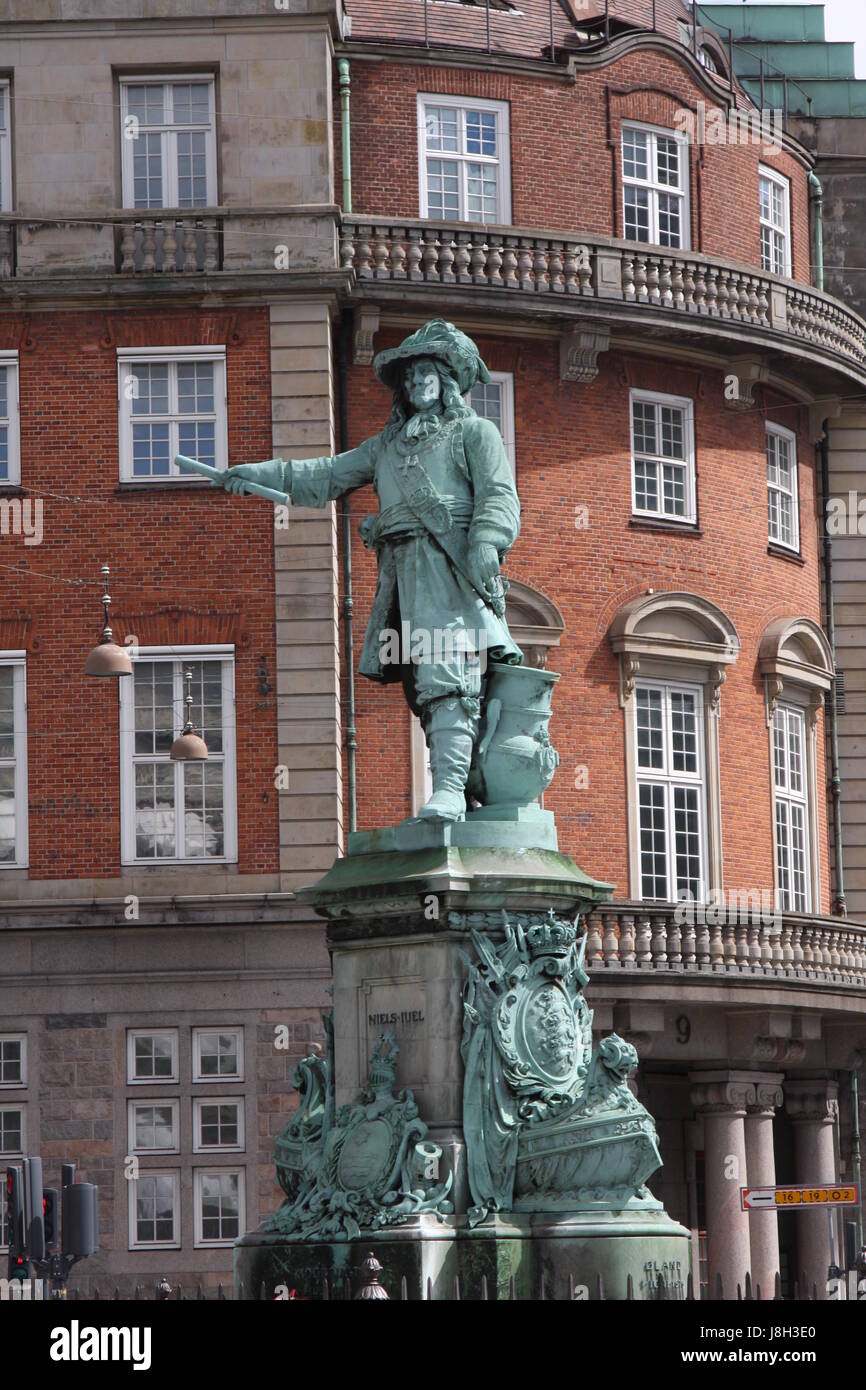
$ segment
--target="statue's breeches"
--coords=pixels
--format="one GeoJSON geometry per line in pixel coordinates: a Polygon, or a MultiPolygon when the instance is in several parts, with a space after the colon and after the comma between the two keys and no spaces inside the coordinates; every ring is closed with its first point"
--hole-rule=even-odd
{"type": "Polygon", "coordinates": [[[495,615],[427,533],[381,543],[379,549],[379,577],[359,667],[361,673],[377,681],[404,680],[406,666],[411,665],[416,703],[421,707],[451,694],[478,698],[486,660],[521,659],[504,621],[495,615]]]}

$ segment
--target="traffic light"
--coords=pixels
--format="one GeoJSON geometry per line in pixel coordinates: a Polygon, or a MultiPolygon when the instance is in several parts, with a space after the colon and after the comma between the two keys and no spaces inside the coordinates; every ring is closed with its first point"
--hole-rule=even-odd
{"type": "Polygon", "coordinates": [[[59,1191],[54,1188],[45,1188],[43,1192],[43,1216],[44,1238],[46,1252],[52,1253],[57,1249],[59,1228],[59,1191]]]}
{"type": "Polygon", "coordinates": [[[43,1171],[41,1158],[36,1157],[24,1159],[24,1219],[26,1252],[30,1258],[38,1261],[44,1259],[45,1249],[43,1219],[43,1171]]]}
{"type": "Polygon", "coordinates": [[[23,1201],[22,1170],[17,1167],[9,1167],[6,1171],[6,1208],[5,1227],[6,1235],[5,1242],[9,1248],[10,1256],[21,1250],[23,1243],[23,1201]]]}
{"type": "Polygon", "coordinates": [[[98,1189],[94,1184],[76,1183],[65,1186],[62,1190],[62,1254],[82,1258],[94,1253],[99,1249],[98,1234],[98,1189]]]}

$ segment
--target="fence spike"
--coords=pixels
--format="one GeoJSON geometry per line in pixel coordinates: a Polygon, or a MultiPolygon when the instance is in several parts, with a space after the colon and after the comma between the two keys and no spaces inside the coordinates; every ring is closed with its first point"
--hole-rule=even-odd
{"type": "Polygon", "coordinates": [[[517,1296],[516,1293],[516,1284],[515,1277],[512,1273],[509,1283],[509,1301],[516,1301],[517,1296]]]}
{"type": "Polygon", "coordinates": [[[750,1271],[747,1270],[745,1274],[745,1301],[753,1301],[751,1279],[750,1271]]]}
{"type": "Polygon", "coordinates": [[[709,1291],[708,1284],[700,1284],[700,1297],[699,1301],[709,1301],[709,1291]]]}
{"type": "Polygon", "coordinates": [[[687,1277],[686,1288],[686,1301],[695,1301],[694,1284],[693,1276],[691,1270],[690,1270],[687,1277]]]}
{"type": "Polygon", "coordinates": [[[774,1301],[782,1301],[782,1292],[780,1272],[776,1271],[774,1282],[775,1287],[774,1292],[774,1301]]]}
{"type": "Polygon", "coordinates": [[[656,1296],[659,1301],[666,1301],[667,1297],[667,1291],[663,1275],[659,1272],[656,1282],[656,1296]]]}
{"type": "Polygon", "coordinates": [[[481,1281],[481,1301],[489,1301],[488,1294],[487,1274],[482,1274],[481,1281]]]}
{"type": "Polygon", "coordinates": [[[634,1286],[633,1277],[630,1272],[627,1277],[627,1290],[626,1295],[627,1301],[634,1301],[634,1286]]]}
{"type": "Polygon", "coordinates": [[[453,1297],[455,1301],[460,1301],[461,1296],[460,1291],[460,1286],[459,1275],[455,1274],[453,1282],[453,1297]]]}
{"type": "Polygon", "coordinates": [[[737,1301],[743,1301],[742,1296],[742,1287],[738,1281],[737,1288],[737,1301]]]}
{"type": "Polygon", "coordinates": [[[426,1286],[426,1297],[427,1301],[432,1301],[432,1280],[428,1275],[426,1286]]]}
{"type": "Polygon", "coordinates": [[[407,1278],[405,1274],[401,1277],[401,1291],[400,1295],[401,1301],[409,1301],[407,1278]]]}
{"type": "Polygon", "coordinates": [[[755,1288],[755,1301],[761,1301],[761,1287],[759,1283],[756,1283],[755,1288]]]}
{"type": "Polygon", "coordinates": [[[605,1301],[605,1294],[603,1277],[600,1271],[597,1274],[597,1296],[599,1301],[605,1301]]]}

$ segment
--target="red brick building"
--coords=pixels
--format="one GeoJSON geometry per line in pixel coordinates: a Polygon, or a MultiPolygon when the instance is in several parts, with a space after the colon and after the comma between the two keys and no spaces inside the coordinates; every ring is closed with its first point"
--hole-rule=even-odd
{"type": "MultiPolygon", "coordinates": [[[[665,1166],[652,1185],[668,1209],[698,1233],[702,1276],[734,1293],[748,1267],[769,1297],[777,1270],[789,1287],[804,1271],[822,1287],[828,1260],[826,1226],[757,1224],[739,1210],[738,1185],[837,1178],[849,1157],[847,1077],[855,1059],[864,992],[864,926],[840,919],[833,883],[833,807],[828,747],[835,656],[822,626],[821,442],[826,398],[864,383],[863,323],[812,285],[815,229],[810,214],[810,156],[774,113],[759,114],[729,75],[725,48],[677,3],[639,5],[601,7],[353,4],[345,53],[351,90],[351,217],[343,217],[342,264],[354,270],[354,361],[347,374],[348,444],[380,429],[390,401],[370,373],[370,358],[428,316],[449,317],[478,341],[495,381],[475,407],[497,419],[512,455],[523,512],[522,532],[506,562],[512,627],[528,658],[561,672],[550,730],[562,762],[543,803],[555,812],[560,844],[587,872],[616,884],[613,907],[589,925],[596,1024],[615,1027],[639,1046],[639,1092],[659,1122],[665,1166]],[[674,904],[683,893],[718,906],[690,914],[674,904]]],[[[423,800],[423,750],[400,696],[356,683],[358,826],[393,824],[423,800]]],[[[373,559],[352,543],[355,621],[365,622],[376,578],[373,559]]],[[[351,497],[352,528],[376,503],[362,492],[351,497]]]]}

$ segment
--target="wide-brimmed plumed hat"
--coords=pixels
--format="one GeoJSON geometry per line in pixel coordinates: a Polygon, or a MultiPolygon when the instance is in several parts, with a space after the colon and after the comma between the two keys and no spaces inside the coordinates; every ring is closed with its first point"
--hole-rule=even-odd
{"type": "Polygon", "coordinates": [[[490,383],[490,374],[474,342],[453,324],[442,319],[432,319],[407,338],[397,347],[385,350],[377,354],[374,360],[374,370],[380,380],[393,389],[396,385],[398,370],[406,360],[420,357],[437,359],[445,363],[453,372],[461,393],[468,392],[478,381],[490,383]]]}

